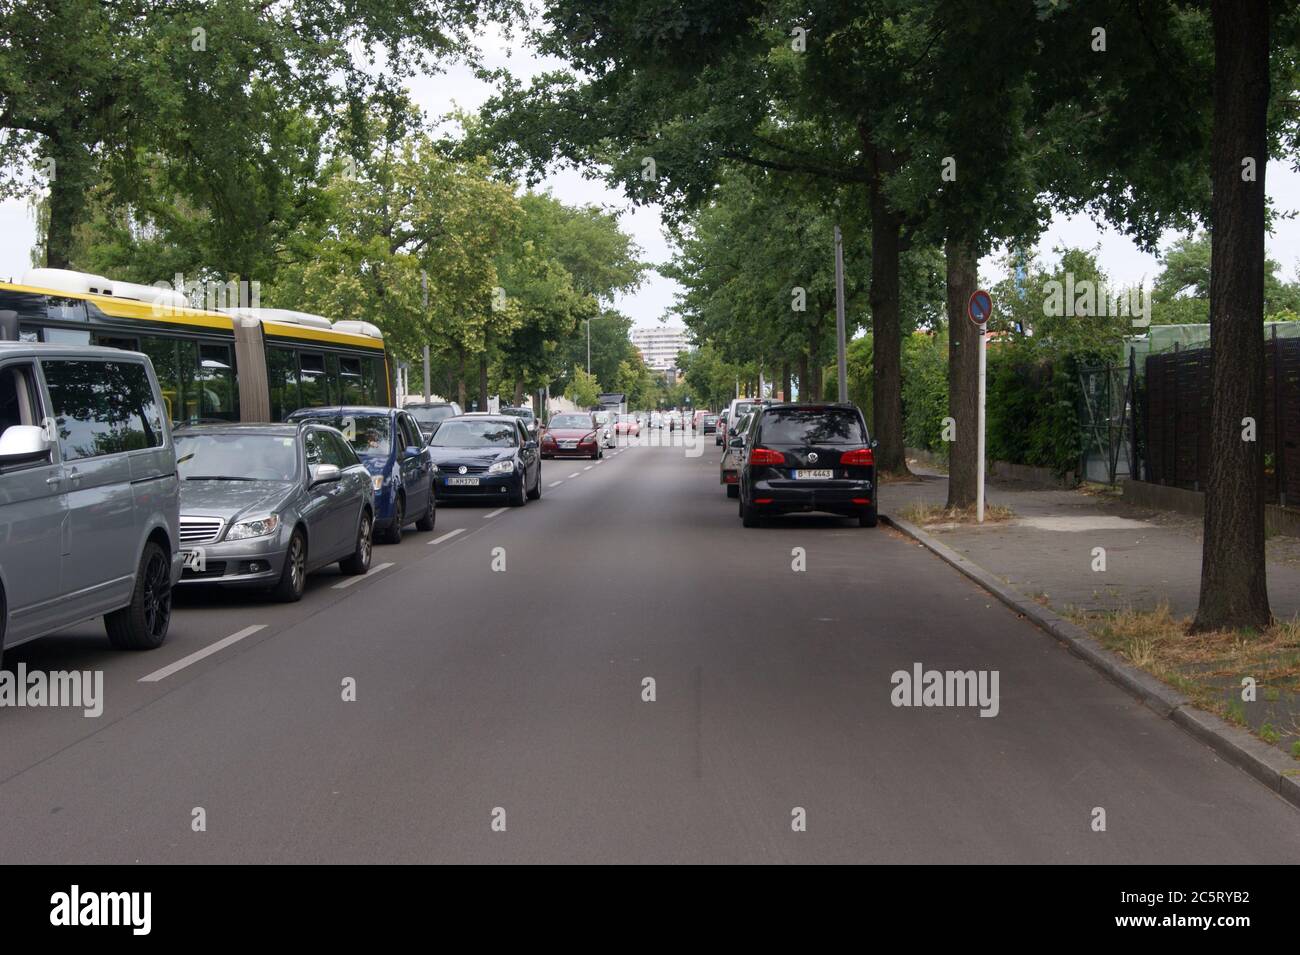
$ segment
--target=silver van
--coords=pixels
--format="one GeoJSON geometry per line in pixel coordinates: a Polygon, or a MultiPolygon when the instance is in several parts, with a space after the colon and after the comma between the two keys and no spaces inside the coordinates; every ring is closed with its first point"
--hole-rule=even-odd
{"type": "Polygon", "coordinates": [[[8,341],[0,342],[0,650],[102,615],[110,643],[118,649],[151,649],[163,644],[170,623],[172,588],[183,572],[179,549],[179,489],[174,448],[154,367],[144,354],[105,347],[73,347],[8,341]]]}

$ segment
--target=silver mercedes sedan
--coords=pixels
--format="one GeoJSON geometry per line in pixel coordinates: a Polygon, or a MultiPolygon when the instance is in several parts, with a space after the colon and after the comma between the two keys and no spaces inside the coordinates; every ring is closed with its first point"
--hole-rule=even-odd
{"type": "Polygon", "coordinates": [[[375,509],[371,477],[340,431],[322,424],[304,422],[292,424],[222,424],[178,428],[174,434],[180,485],[180,544],[185,562],[180,584],[211,584],[265,589],[281,601],[297,601],[303,594],[307,574],[337,561],[345,574],[364,575],[370,567],[375,509]]]}

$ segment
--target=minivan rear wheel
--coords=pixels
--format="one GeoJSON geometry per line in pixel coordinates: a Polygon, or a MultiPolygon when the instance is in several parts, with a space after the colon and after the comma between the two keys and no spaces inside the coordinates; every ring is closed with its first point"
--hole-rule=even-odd
{"type": "Polygon", "coordinates": [[[416,527],[419,532],[429,532],[435,529],[436,515],[436,503],[431,484],[428,505],[425,514],[416,521],[416,527]]]}
{"type": "Polygon", "coordinates": [[[873,505],[860,511],[859,516],[859,527],[875,528],[878,523],[878,512],[877,507],[873,505]]]}
{"type": "Polygon", "coordinates": [[[384,536],[384,542],[388,544],[400,544],[403,536],[403,530],[406,519],[404,511],[404,495],[397,494],[394,505],[394,514],[392,522],[386,530],[384,536]]]}
{"type": "Polygon", "coordinates": [[[104,616],[106,633],[113,648],[124,650],[144,650],[157,648],[164,642],[168,631],[172,607],[171,566],[169,556],[158,543],[149,540],[143,549],[130,604],[104,616]]]}

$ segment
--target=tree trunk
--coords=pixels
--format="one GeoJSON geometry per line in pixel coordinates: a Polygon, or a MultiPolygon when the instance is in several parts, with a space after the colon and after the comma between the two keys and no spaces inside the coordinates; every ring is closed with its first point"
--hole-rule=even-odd
{"type": "Polygon", "coordinates": [[[1269,94],[1269,0],[1213,0],[1212,11],[1215,46],[1214,113],[1211,147],[1212,179],[1210,296],[1211,358],[1210,460],[1205,505],[1200,601],[1192,631],[1268,626],[1272,619],[1267,591],[1263,507],[1263,450],[1258,440],[1244,440],[1248,417],[1258,429],[1264,408],[1265,348],[1263,333],[1263,288],[1265,269],[1265,168],[1267,156],[1266,117],[1269,94]],[[1243,160],[1254,160],[1254,177],[1245,182],[1243,160]]]}
{"type": "Polygon", "coordinates": [[[523,405],[525,391],[524,388],[524,382],[522,378],[516,378],[514,389],[513,403],[515,407],[519,407],[523,405]]]}
{"type": "Polygon", "coordinates": [[[478,388],[479,394],[479,411],[484,411],[488,410],[489,387],[488,378],[488,354],[486,350],[480,355],[479,362],[479,384],[478,388]]]}
{"type": "Polygon", "coordinates": [[[806,402],[812,400],[808,395],[809,365],[808,355],[805,353],[800,353],[798,360],[798,398],[800,402],[806,402]]]}
{"type": "Polygon", "coordinates": [[[909,475],[905,457],[901,387],[900,266],[900,241],[901,217],[891,211],[883,194],[883,178],[895,165],[893,155],[876,149],[870,151],[874,158],[870,189],[872,228],[871,244],[872,254],[869,300],[872,319],[872,392],[874,437],[880,442],[874,453],[878,472],[898,475],[909,475]]]}
{"type": "Polygon", "coordinates": [[[822,372],[820,354],[820,336],[821,326],[820,322],[809,326],[808,337],[809,395],[805,400],[817,402],[822,401],[822,372]]]}
{"type": "Polygon", "coordinates": [[[72,268],[72,256],[76,229],[85,214],[90,181],[89,158],[79,146],[65,147],[56,142],[50,142],[51,157],[54,161],[53,175],[49,183],[48,222],[45,239],[46,267],[66,269],[72,268]]]}
{"type": "Polygon", "coordinates": [[[970,295],[976,290],[978,278],[978,258],[973,244],[962,236],[949,236],[945,245],[947,285],[947,314],[949,326],[949,415],[955,422],[955,439],[949,446],[949,478],[947,507],[964,508],[976,504],[977,488],[978,341],[977,329],[966,315],[970,295]]]}
{"type": "Polygon", "coordinates": [[[784,401],[790,401],[792,392],[791,383],[791,367],[789,361],[787,360],[781,364],[781,399],[784,401]]]}
{"type": "Polygon", "coordinates": [[[458,360],[457,387],[458,395],[458,403],[463,411],[466,407],[467,403],[467,386],[465,377],[466,363],[466,355],[463,348],[457,350],[458,360]]]}

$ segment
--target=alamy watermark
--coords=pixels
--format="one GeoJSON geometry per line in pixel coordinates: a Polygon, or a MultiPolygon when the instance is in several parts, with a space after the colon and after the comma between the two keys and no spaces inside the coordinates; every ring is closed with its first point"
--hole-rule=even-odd
{"type": "Polygon", "coordinates": [[[153,301],[152,307],[155,317],[176,314],[180,308],[199,308],[211,311],[260,307],[260,281],[252,281],[186,280],[182,273],[177,272],[171,282],[160,280],[153,283],[153,288],[163,292],[179,293],[174,295],[161,295],[153,301]]]}
{"type": "Polygon", "coordinates": [[[981,717],[996,717],[1000,709],[999,692],[999,670],[925,670],[921,662],[915,662],[911,671],[897,670],[891,676],[891,704],[896,707],[979,707],[981,717]]]}
{"type": "Polygon", "coordinates": [[[1151,291],[1140,286],[1112,291],[1104,280],[1081,279],[1076,281],[1072,273],[1066,272],[1065,281],[1049,280],[1044,285],[1043,314],[1048,317],[1091,317],[1122,316],[1131,318],[1133,327],[1146,327],[1150,325],[1151,291]]]}
{"type": "Polygon", "coordinates": [[[85,717],[96,718],[103,714],[103,671],[39,671],[28,672],[25,663],[19,662],[14,672],[0,671],[0,707],[59,707],[82,708],[85,717]]]}

